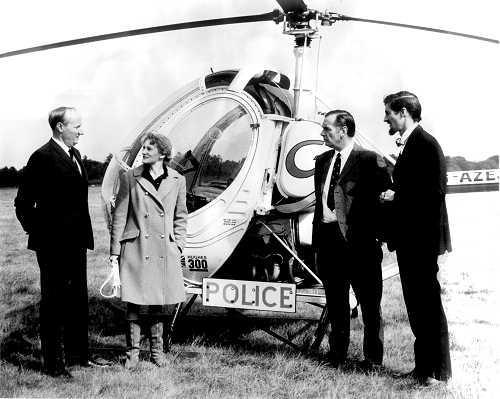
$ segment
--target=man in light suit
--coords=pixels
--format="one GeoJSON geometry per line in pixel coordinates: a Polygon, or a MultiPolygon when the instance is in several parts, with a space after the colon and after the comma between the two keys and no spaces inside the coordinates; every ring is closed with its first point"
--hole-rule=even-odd
{"type": "Polygon", "coordinates": [[[48,120],[52,131],[52,139],[32,154],[27,164],[24,176],[15,201],[16,215],[23,228],[29,236],[28,249],[35,251],[40,270],[41,299],[40,320],[40,333],[45,373],[53,377],[72,378],[65,365],[88,366],[88,307],[86,261],[86,251],[94,248],[93,234],[88,205],[88,184],[87,175],[78,150],[74,148],[83,132],[81,114],[74,108],[60,107],[50,112],[48,120]],[[63,355],[62,342],[65,346],[63,355]]]}
{"type": "Polygon", "coordinates": [[[389,250],[396,250],[404,298],[412,331],[414,335],[415,369],[407,375],[417,379],[424,387],[434,387],[451,378],[452,373],[449,346],[448,326],[441,299],[441,288],[437,277],[438,269],[437,256],[452,251],[445,198],[447,181],[445,157],[439,144],[435,138],[422,129],[419,123],[421,119],[421,107],[418,97],[409,92],[403,91],[384,98],[385,116],[384,121],[390,125],[389,134],[394,136],[398,131],[401,137],[397,141],[401,149],[393,173],[393,188],[381,194],[381,201],[386,202],[393,215],[392,221],[393,233],[388,242],[389,250]]]}
{"type": "Polygon", "coordinates": [[[328,314],[331,323],[329,363],[335,368],[346,362],[350,333],[350,317],[349,290],[351,285],[360,304],[364,323],[364,361],[359,363],[360,367],[367,371],[376,371],[381,369],[383,358],[383,332],[381,306],[382,288],[382,271],[381,267],[382,255],[381,243],[378,239],[380,208],[379,196],[380,191],[390,187],[391,181],[383,158],[374,152],[365,149],[354,143],[355,121],[351,114],[342,110],[336,110],[327,113],[324,118],[322,135],[326,145],[333,149],[317,156],[315,168],[315,184],[316,204],[313,225],[313,245],[317,254],[317,268],[325,289],[328,314]]]}

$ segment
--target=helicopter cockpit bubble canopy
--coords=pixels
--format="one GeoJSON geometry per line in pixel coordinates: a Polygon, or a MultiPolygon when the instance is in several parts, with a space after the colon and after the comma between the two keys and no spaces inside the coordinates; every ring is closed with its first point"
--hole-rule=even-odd
{"type": "Polygon", "coordinates": [[[185,176],[188,213],[188,230],[187,243],[184,255],[185,264],[184,276],[189,282],[200,283],[202,278],[212,276],[224,262],[241,239],[256,210],[264,200],[263,190],[266,170],[275,170],[278,149],[276,145],[287,122],[292,121],[293,95],[288,91],[289,79],[271,68],[253,65],[240,71],[230,70],[212,73],[192,82],[162,102],[134,128],[114,156],[107,169],[102,188],[102,203],[109,228],[111,225],[115,198],[118,192],[121,176],[125,171],[140,165],[142,161],[142,137],[148,132],[163,134],[172,142],[174,154],[169,166],[185,176]]]}

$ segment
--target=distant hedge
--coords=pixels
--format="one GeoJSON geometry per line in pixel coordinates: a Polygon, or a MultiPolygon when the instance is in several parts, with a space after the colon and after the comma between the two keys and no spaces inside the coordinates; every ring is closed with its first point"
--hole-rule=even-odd
{"type": "MultiPolygon", "coordinates": [[[[499,155],[494,155],[483,161],[469,161],[461,156],[446,156],[447,172],[454,171],[499,169],[499,155]]],[[[82,160],[87,172],[89,181],[89,185],[98,185],[102,183],[107,167],[113,155],[110,153],[103,162],[96,161],[84,156],[82,160]]],[[[18,187],[21,183],[25,167],[24,167],[19,170],[13,167],[5,167],[0,170],[0,188],[11,187],[18,187]]],[[[389,162],[386,163],[390,166],[389,162]]]]}
{"type": "MultiPolygon", "coordinates": [[[[82,160],[88,175],[89,185],[98,185],[102,183],[106,170],[113,155],[110,153],[103,162],[96,161],[84,156],[82,160]]],[[[5,167],[0,170],[0,188],[13,187],[17,187],[21,184],[25,168],[25,166],[19,170],[13,167],[5,167]]]]}

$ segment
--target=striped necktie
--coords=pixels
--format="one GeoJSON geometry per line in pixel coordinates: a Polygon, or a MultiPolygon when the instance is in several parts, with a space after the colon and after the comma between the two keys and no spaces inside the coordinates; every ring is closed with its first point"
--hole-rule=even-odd
{"type": "Polygon", "coordinates": [[[72,161],[73,161],[79,172],[81,174],[80,166],[79,165],[77,159],[76,161],[75,153],[73,148],[70,148],[69,151],[70,157],[72,161]]]}

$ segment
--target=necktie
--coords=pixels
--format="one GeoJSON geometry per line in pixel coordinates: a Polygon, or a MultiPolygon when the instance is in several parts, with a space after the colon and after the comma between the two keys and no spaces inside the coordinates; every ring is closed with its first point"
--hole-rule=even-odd
{"type": "Polygon", "coordinates": [[[335,209],[334,190],[339,178],[340,172],[341,160],[340,153],[337,153],[337,156],[334,165],[331,178],[329,190],[327,198],[327,204],[328,208],[333,209],[331,210],[335,209]]]}
{"type": "Polygon", "coordinates": [[[77,161],[75,155],[74,150],[75,149],[71,148],[69,150],[70,157],[71,159],[74,163],[80,173],[81,173],[80,168],[77,161]]]}

